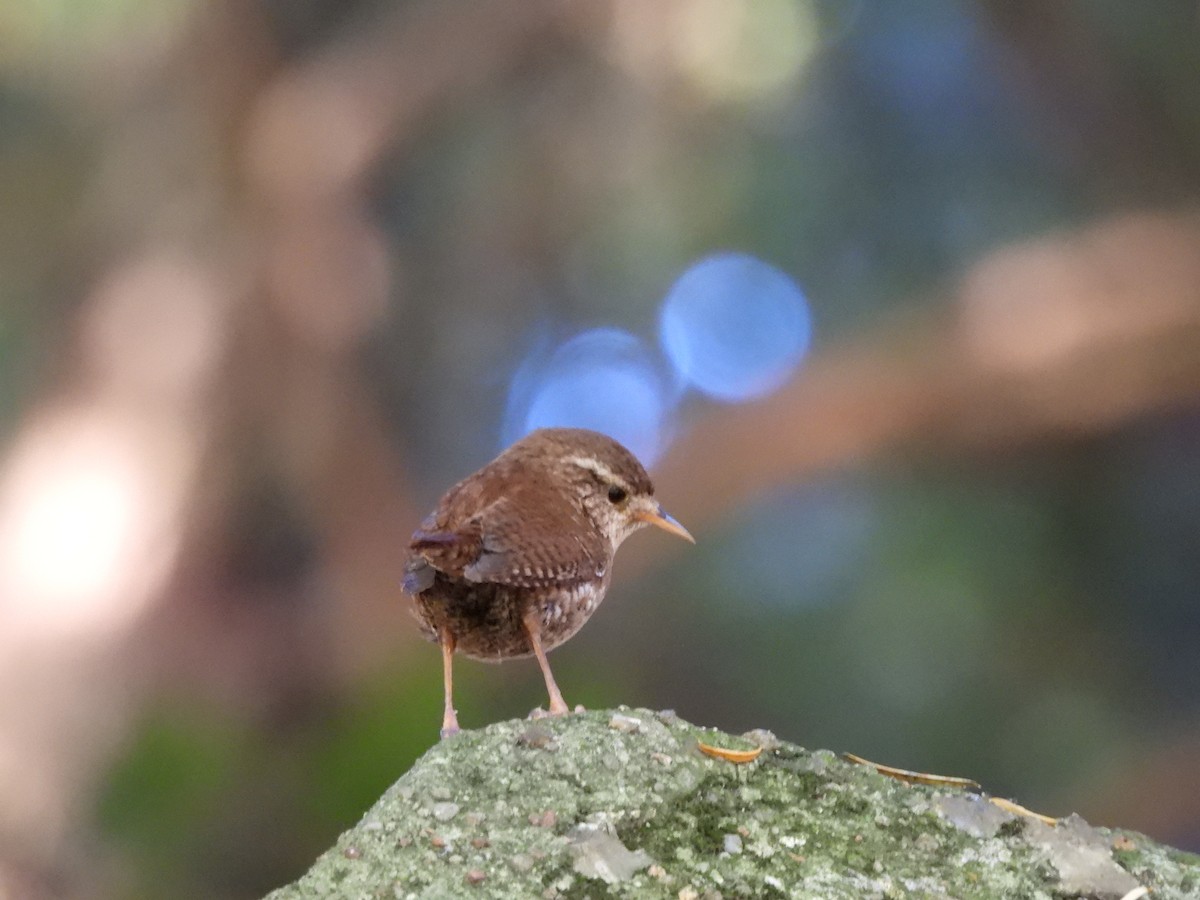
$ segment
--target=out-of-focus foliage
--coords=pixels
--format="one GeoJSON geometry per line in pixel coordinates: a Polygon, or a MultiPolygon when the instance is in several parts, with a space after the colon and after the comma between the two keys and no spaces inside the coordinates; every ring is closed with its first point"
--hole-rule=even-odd
{"type": "MultiPolygon", "coordinates": [[[[569,703],[665,707],[729,730],[765,726],[790,739],[914,768],[967,775],[1034,808],[1145,830],[1164,842],[1200,848],[1200,328],[1200,91],[1200,14],[1185,4],[811,0],[525,0],[94,3],[41,0],[0,9],[0,718],[0,896],[249,898],[294,877],[437,737],[441,677],[437,650],[418,641],[398,587],[406,537],[443,490],[530,427],[562,421],[606,428],[652,459],[660,497],[699,539],[694,549],[641,534],[622,549],[604,610],[552,660],[569,703]]],[[[460,663],[455,676],[460,720],[469,729],[544,702],[535,665],[460,663]]]]}

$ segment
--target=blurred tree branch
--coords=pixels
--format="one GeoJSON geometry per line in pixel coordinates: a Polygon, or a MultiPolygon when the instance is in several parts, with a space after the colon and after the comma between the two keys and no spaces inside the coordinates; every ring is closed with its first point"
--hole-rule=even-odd
{"type": "MultiPolygon", "coordinates": [[[[890,451],[933,454],[989,454],[1035,442],[1085,439],[1162,410],[1194,407],[1200,397],[1200,226],[1196,215],[1164,213],[1130,216],[1002,249],[981,261],[966,277],[944,313],[900,322],[816,353],[792,382],[758,404],[713,408],[687,431],[661,465],[656,479],[680,517],[696,531],[752,498],[830,471],[861,464],[890,451]]],[[[631,546],[621,564],[626,576],[651,553],[673,550],[648,542],[631,546]]]]}

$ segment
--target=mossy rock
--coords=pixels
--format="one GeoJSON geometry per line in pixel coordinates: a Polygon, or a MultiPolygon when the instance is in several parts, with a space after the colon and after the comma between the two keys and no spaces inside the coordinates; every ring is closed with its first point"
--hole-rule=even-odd
{"type": "Polygon", "coordinates": [[[269,900],[312,898],[541,898],[855,898],[1121,898],[1145,885],[1154,900],[1200,897],[1200,858],[1162,846],[1137,833],[1091,827],[1076,816],[1052,826],[1002,810],[980,795],[961,790],[905,784],[822,751],[810,752],[760,731],[739,737],[696,727],[667,712],[622,710],[579,713],[556,719],[502,722],[434,745],[300,880],[269,895],[269,900]],[[751,762],[733,762],[701,753],[700,744],[740,750],[764,748],[751,762]]]}

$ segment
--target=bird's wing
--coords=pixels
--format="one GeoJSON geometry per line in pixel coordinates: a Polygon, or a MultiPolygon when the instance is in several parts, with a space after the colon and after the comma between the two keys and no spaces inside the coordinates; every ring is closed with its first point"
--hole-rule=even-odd
{"type": "Polygon", "coordinates": [[[410,555],[405,564],[402,587],[405,592],[415,595],[432,587],[438,571],[460,578],[464,569],[478,558],[482,551],[482,534],[477,524],[468,521],[458,528],[446,521],[445,510],[440,508],[429,515],[414,533],[410,542],[410,555]]]}
{"type": "Polygon", "coordinates": [[[519,586],[564,585],[604,576],[607,560],[606,543],[582,511],[568,500],[535,484],[529,490],[511,490],[457,523],[454,509],[439,509],[415,532],[411,546],[414,552],[406,568],[405,589],[423,590],[432,584],[435,570],[471,581],[519,586]]]}

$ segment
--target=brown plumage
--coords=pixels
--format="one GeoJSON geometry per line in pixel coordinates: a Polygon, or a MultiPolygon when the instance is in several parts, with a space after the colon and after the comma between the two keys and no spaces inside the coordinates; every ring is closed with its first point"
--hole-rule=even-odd
{"type": "Polygon", "coordinates": [[[588,430],[558,428],[535,431],[510,447],[489,464],[451,488],[414,534],[405,568],[404,590],[415,597],[415,612],[427,637],[442,644],[445,688],[444,736],[459,730],[452,702],[451,660],[456,649],[473,658],[489,661],[536,655],[547,684],[552,715],[567,711],[544,654],[574,635],[600,604],[608,587],[614,553],[626,536],[651,523],[691,540],[690,535],[658,506],[649,477],[634,455],[611,438],[588,430]]]}

